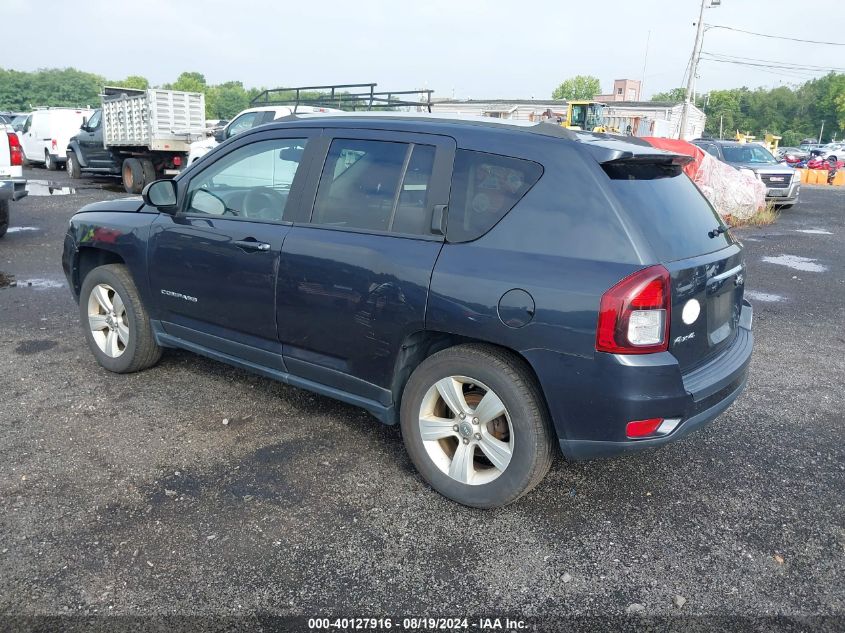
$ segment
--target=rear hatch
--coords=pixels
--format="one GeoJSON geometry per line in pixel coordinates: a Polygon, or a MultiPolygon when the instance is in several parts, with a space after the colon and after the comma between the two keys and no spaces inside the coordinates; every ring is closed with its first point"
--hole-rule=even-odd
{"type": "Polygon", "coordinates": [[[726,232],[726,227],[708,201],[681,169],[682,159],[657,154],[651,159],[641,155],[632,160],[616,160],[602,165],[611,180],[611,187],[632,221],[646,238],[658,260],[670,273],[672,282],[669,351],[677,358],[683,372],[691,370],[717,355],[733,341],[740,315],[744,289],[745,267],[741,246],[726,232]]]}

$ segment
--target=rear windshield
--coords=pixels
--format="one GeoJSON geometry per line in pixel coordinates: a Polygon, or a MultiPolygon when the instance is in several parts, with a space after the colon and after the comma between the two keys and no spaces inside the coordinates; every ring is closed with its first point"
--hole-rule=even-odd
{"type": "Polygon", "coordinates": [[[692,181],[677,166],[645,165],[604,165],[605,170],[611,178],[611,187],[624,206],[633,221],[637,223],[661,261],[668,262],[714,252],[730,245],[731,240],[723,233],[710,238],[709,232],[723,224],[718,215],[692,181]]]}

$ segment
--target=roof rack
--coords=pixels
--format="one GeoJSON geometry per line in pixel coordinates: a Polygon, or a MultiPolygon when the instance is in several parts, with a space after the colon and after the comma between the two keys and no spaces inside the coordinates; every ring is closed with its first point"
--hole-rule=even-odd
{"type": "Polygon", "coordinates": [[[434,91],[429,89],[401,91],[375,91],[377,83],[367,83],[363,84],[344,84],[266,89],[251,100],[251,106],[284,105],[293,105],[294,114],[301,105],[351,110],[380,110],[398,107],[423,107],[431,113],[431,96],[434,91]],[[410,95],[417,95],[417,100],[409,99],[410,95]]]}

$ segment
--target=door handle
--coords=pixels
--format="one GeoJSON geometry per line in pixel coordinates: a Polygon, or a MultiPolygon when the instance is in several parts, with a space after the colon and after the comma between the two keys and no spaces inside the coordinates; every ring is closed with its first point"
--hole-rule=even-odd
{"type": "Polygon", "coordinates": [[[234,241],[235,245],[245,250],[260,251],[268,251],[271,247],[269,243],[260,242],[252,238],[248,238],[244,240],[238,240],[234,241]]]}

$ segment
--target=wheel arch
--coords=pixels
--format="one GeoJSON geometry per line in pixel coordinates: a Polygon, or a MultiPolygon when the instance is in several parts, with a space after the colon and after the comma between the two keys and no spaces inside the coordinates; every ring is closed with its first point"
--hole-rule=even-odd
{"type": "MultiPolygon", "coordinates": [[[[474,344],[496,349],[505,353],[526,369],[532,378],[541,397],[546,414],[551,419],[547,398],[535,369],[525,356],[518,351],[511,348],[480,339],[434,330],[419,330],[407,336],[400,347],[396,360],[391,388],[396,418],[401,409],[401,402],[402,394],[410,376],[413,372],[425,359],[442,350],[460,345],[474,344]]],[[[552,427],[557,435],[557,425],[553,424],[552,427]]]]}
{"type": "Polygon", "coordinates": [[[93,269],[103,265],[112,264],[121,264],[126,265],[126,261],[116,252],[96,247],[83,246],[78,249],[74,274],[72,275],[73,279],[73,291],[76,297],[79,297],[82,284],[85,278],[93,269]]]}
{"type": "Polygon", "coordinates": [[[75,140],[71,140],[68,144],[66,151],[66,156],[73,153],[75,157],[81,168],[87,167],[87,163],[84,159],[84,153],[80,149],[77,142],[75,140]]]}

